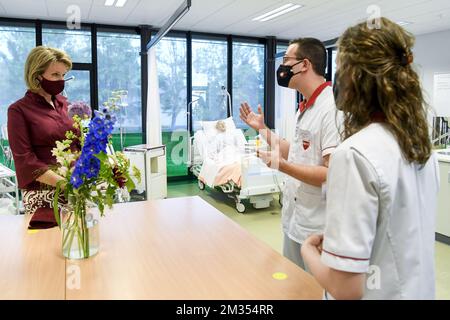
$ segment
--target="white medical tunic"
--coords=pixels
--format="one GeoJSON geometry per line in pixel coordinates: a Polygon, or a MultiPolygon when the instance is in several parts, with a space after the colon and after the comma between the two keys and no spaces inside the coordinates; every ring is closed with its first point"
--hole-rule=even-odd
{"type": "Polygon", "coordinates": [[[327,208],[327,220],[321,259],[323,263],[333,269],[354,273],[367,273],[364,299],[435,299],[434,257],[435,233],[435,214],[439,185],[438,164],[434,154],[424,166],[414,163],[409,163],[403,156],[396,139],[383,123],[373,123],[345,141],[332,153],[328,175],[327,208]]]}
{"type": "MultiPolygon", "coordinates": [[[[290,145],[288,161],[297,164],[311,166],[323,166],[323,157],[332,153],[340,141],[337,125],[342,119],[341,113],[336,110],[332,88],[328,85],[318,96],[314,97],[313,105],[301,113],[297,111],[296,120],[296,126],[294,140],[290,145]]],[[[286,175],[286,182],[283,194],[282,222],[283,232],[293,241],[301,243],[313,233],[323,233],[325,222],[325,184],[321,187],[310,185],[286,175]]]]}

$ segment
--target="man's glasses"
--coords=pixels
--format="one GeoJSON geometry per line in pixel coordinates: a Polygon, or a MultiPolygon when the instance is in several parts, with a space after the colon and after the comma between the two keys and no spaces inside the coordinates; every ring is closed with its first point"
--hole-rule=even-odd
{"type": "Polygon", "coordinates": [[[301,61],[305,59],[306,58],[291,57],[287,56],[283,56],[283,64],[284,64],[288,61],[292,59],[296,60],[297,61],[301,61]]]}

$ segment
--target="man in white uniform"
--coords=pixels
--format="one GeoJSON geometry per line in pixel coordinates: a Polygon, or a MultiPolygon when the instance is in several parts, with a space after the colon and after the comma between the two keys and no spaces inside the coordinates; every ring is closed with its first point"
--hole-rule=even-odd
{"type": "Polygon", "coordinates": [[[311,38],[292,40],[283,59],[283,63],[277,71],[278,85],[298,90],[306,98],[301,104],[296,116],[295,138],[292,145],[285,140],[281,140],[278,136],[265,126],[261,108],[258,107],[259,114],[255,114],[247,103],[241,104],[241,119],[261,134],[272,148],[270,152],[259,152],[259,157],[265,161],[270,167],[275,168],[288,175],[283,195],[282,224],[284,236],[283,243],[283,254],[305,270],[305,266],[300,253],[301,244],[309,235],[323,231],[325,223],[325,185],[330,155],[337,146],[340,140],[337,127],[339,117],[335,106],[331,83],[325,81],[324,77],[326,65],[326,49],[319,40],[311,38]]]}

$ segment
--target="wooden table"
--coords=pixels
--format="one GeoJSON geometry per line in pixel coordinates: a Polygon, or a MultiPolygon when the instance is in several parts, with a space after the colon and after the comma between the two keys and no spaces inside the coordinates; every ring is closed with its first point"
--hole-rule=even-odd
{"type": "MultiPolygon", "coordinates": [[[[86,260],[66,260],[67,270],[75,270],[79,275],[79,288],[66,287],[66,299],[225,299],[263,299],[320,299],[323,291],[313,278],[274,250],[254,237],[237,224],[198,197],[190,197],[148,202],[119,204],[100,221],[100,251],[97,255],[86,260]],[[272,276],[277,273],[286,274],[288,279],[278,280],[272,276]]],[[[60,274],[61,259],[55,254],[57,246],[52,245],[48,255],[54,258],[50,263],[57,265],[60,274]]],[[[32,279],[16,270],[13,275],[23,283],[29,283],[32,279]]],[[[17,260],[33,260],[38,253],[31,255],[18,255],[17,260]]],[[[49,280],[49,272],[43,269],[39,272],[43,280],[49,280]]],[[[41,231],[53,242],[54,231],[41,231]]],[[[59,292],[61,288],[54,283],[47,285],[46,290],[53,288],[59,292]]],[[[5,270],[2,264],[2,277],[13,272],[10,268],[5,270]]],[[[9,249],[10,255],[17,255],[16,250],[9,249]]],[[[14,291],[18,295],[25,287],[21,287],[14,291]]],[[[48,297],[50,293],[42,291],[43,296],[48,297]]],[[[43,253],[42,241],[38,251],[43,253]]],[[[16,232],[20,234],[21,228],[16,226],[16,232]]],[[[31,252],[31,248],[27,248],[26,252],[31,252]]]]}
{"type": "Polygon", "coordinates": [[[65,299],[65,260],[62,256],[61,251],[61,242],[59,229],[55,228],[50,230],[34,231],[27,231],[29,217],[21,216],[2,215],[0,218],[0,299],[45,299],[60,300],[65,299]]]}

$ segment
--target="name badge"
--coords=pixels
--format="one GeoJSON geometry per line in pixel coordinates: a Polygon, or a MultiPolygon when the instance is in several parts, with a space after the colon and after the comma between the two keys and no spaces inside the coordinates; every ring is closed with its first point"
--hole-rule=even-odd
{"type": "Polygon", "coordinates": [[[310,131],[300,129],[299,132],[298,139],[302,146],[305,151],[309,149],[311,145],[312,139],[312,135],[310,131]]]}

